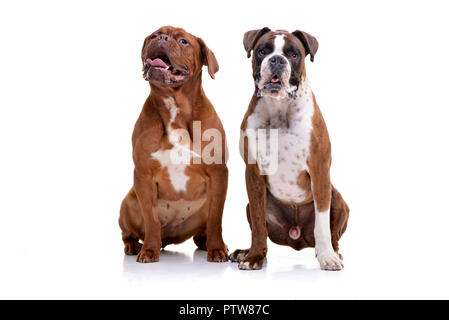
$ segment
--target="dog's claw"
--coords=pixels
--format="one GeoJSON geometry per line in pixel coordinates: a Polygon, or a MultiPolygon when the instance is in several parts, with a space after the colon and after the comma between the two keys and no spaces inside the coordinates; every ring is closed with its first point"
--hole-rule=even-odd
{"type": "Polygon", "coordinates": [[[238,266],[240,270],[258,270],[262,269],[265,259],[265,255],[263,254],[253,254],[249,252],[249,253],[246,254],[244,258],[240,261],[238,266]]]}
{"type": "Polygon", "coordinates": [[[323,270],[330,271],[339,271],[343,269],[344,267],[343,263],[337,254],[333,251],[329,250],[322,253],[317,253],[317,258],[320,264],[320,268],[323,270]]]}
{"type": "Polygon", "coordinates": [[[238,262],[239,264],[238,266],[240,270],[258,270],[262,269],[264,262],[265,258],[265,254],[250,254],[250,250],[248,249],[246,250],[235,250],[229,257],[229,258],[232,262],[238,262]]]}
{"type": "Polygon", "coordinates": [[[208,250],[207,260],[210,262],[227,262],[228,260],[228,251],[225,247],[225,249],[214,249],[208,250]]]}
{"type": "Polygon", "coordinates": [[[235,250],[229,257],[229,260],[232,262],[240,262],[245,258],[249,251],[250,250],[243,250],[237,249],[239,250],[235,250]]]}
{"type": "Polygon", "coordinates": [[[262,269],[264,263],[265,257],[262,255],[259,255],[255,256],[244,257],[246,258],[240,262],[238,266],[240,270],[258,270],[262,269]]]}
{"type": "Polygon", "coordinates": [[[143,247],[138,254],[137,257],[137,262],[143,263],[147,263],[158,262],[159,260],[159,256],[160,250],[144,249],[143,247]]]}

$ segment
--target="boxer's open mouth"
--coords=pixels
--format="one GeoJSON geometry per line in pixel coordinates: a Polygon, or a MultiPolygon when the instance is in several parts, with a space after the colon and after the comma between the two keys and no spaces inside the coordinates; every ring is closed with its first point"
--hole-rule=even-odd
{"type": "Polygon", "coordinates": [[[276,76],[273,76],[270,82],[271,83],[279,83],[280,81],[279,77],[275,75],[276,76]]]}
{"type": "Polygon", "coordinates": [[[183,81],[187,77],[188,73],[187,69],[181,70],[173,66],[168,56],[164,55],[160,55],[151,59],[152,58],[147,58],[144,64],[143,72],[143,76],[145,80],[149,81],[151,79],[164,82],[164,83],[169,84],[175,83],[183,81]]]}
{"type": "Polygon", "coordinates": [[[281,81],[279,77],[275,75],[268,82],[264,84],[263,89],[272,93],[276,93],[282,89],[282,86],[281,81]]]}

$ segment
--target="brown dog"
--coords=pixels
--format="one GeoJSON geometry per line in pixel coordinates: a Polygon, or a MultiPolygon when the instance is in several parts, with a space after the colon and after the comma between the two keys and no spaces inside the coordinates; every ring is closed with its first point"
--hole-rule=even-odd
{"type": "Polygon", "coordinates": [[[301,31],[290,33],[286,31],[272,31],[267,28],[247,32],[244,37],[244,47],[249,56],[254,52],[252,62],[256,88],[241,127],[242,133],[241,150],[246,166],[246,182],[249,201],[247,208],[247,215],[252,231],[252,242],[250,250],[237,250],[230,256],[231,260],[239,262],[239,268],[246,270],[262,268],[267,249],[267,236],[274,242],[281,245],[287,245],[297,250],[309,247],[315,247],[316,255],[322,269],[329,270],[341,270],[343,266],[339,252],[338,241],[346,228],[349,212],[348,207],[339,193],[330,183],[331,147],[326,126],[306,76],[304,59],[309,54],[312,60],[318,48],[318,42],[313,36],[301,31]]]}
{"type": "Polygon", "coordinates": [[[136,123],[132,137],[134,168],[134,185],[122,202],[119,221],[126,254],[137,255],[137,262],[155,262],[159,260],[160,248],[170,244],[178,244],[193,236],[193,240],[199,248],[208,251],[207,261],[222,262],[228,260],[227,248],[222,238],[221,223],[227,188],[228,171],[226,165],[226,151],[225,134],[220,120],[201,87],[202,65],[207,65],[209,74],[213,78],[219,67],[213,52],[206,46],[203,40],[188,33],[182,29],[168,26],[159,29],[145,39],[142,50],[143,77],[150,82],[151,92],[136,123]],[[143,239],[143,245],[138,241],[143,239]]]}

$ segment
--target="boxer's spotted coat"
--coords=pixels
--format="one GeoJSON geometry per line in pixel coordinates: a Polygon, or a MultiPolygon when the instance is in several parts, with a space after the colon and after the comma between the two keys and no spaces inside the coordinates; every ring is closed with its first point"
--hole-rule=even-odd
{"type": "MultiPolygon", "coordinates": [[[[317,104],[305,71],[304,59],[309,53],[312,61],[318,48],[318,40],[304,32],[271,31],[267,28],[247,32],[244,37],[244,45],[249,58],[253,50],[253,75],[255,82],[255,92],[241,126],[242,134],[243,155],[246,165],[246,179],[249,201],[247,208],[247,215],[252,231],[252,242],[250,250],[237,250],[231,256],[231,261],[238,261],[240,269],[261,269],[267,250],[266,239],[268,235],[273,242],[283,245],[288,245],[298,250],[307,247],[315,247],[316,255],[322,269],[329,270],[339,270],[343,269],[342,258],[338,251],[338,241],[346,228],[349,213],[349,209],[339,193],[330,182],[331,149],[327,129],[317,104]],[[277,134],[277,152],[271,160],[278,162],[275,170],[264,152],[260,155],[257,144],[250,141],[251,131],[275,129],[277,134]]],[[[268,151],[273,150],[272,140],[267,137],[266,142],[268,151]]]]}
{"type": "Polygon", "coordinates": [[[227,188],[227,180],[226,153],[215,155],[220,161],[208,164],[203,161],[193,162],[193,158],[198,157],[212,142],[202,142],[199,154],[191,149],[194,121],[200,121],[202,132],[212,128],[221,134],[222,150],[226,150],[225,135],[221,122],[201,86],[202,66],[206,65],[212,79],[218,70],[218,64],[213,53],[205,44],[203,40],[192,35],[181,29],[167,26],[159,29],[145,39],[142,51],[143,77],[150,82],[151,92],[136,123],[133,134],[134,185],[122,203],[119,221],[126,254],[137,255],[137,262],[154,262],[159,260],[160,248],[170,244],[180,243],[191,237],[199,248],[208,251],[208,260],[216,262],[228,261],[228,250],[222,238],[221,223],[227,188]],[[186,152],[190,159],[187,163],[176,161],[171,156],[179,151],[186,152]],[[179,140],[179,135],[174,134],[177,128],[187,133],[185,139],[179,140]]]}

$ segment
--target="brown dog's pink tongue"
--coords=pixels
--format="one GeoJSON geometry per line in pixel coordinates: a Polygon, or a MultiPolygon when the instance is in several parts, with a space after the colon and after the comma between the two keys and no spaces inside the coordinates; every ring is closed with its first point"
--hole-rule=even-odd
{"type": "Polygon", "coordinates": [[[158,58],[156,58],[156,59],[150,62],[150,63],[152,67],[156,67],[167,68],[168,67],[165,62],[158,58]]]}

